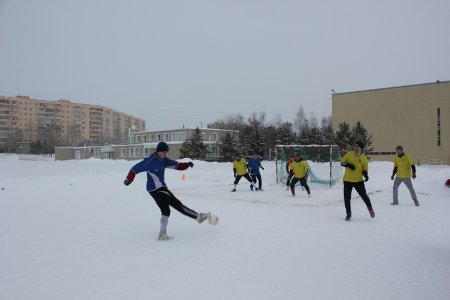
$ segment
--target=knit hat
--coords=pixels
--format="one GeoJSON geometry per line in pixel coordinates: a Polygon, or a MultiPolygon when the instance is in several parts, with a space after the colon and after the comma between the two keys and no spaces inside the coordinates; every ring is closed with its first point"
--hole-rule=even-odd
{"type": "Polygon", "coordinates": [[[359,141],[358,140],[355,144],[355,147],[357,145],[362,149],[364,149],[364,145],[363,142],[359,141]]]}
{"type": "Polygon", "coordinates": [[[161,143],[158,143],[156,150],[156,152],[160,152],[169,151],[169,147],[168,147],[167,143],[163,142],[159,142],[161,143]]]}
{"type": "Polygon", "coordinates": [[[399,145],[399,146],[396,147],[396,150],[400,150],[403,151],[403,147],[399,145]]]}

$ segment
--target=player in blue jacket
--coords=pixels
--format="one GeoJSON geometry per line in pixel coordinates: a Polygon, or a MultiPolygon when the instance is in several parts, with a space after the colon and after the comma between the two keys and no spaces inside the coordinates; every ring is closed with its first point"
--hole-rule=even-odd
{"type": "Polygon", "coordinates": [[[256,179],[258,180],[258,184],[259,188],[255,190],[258,190],[263,191],[262,188],[262,181],[260,173],[260,168],[264,170],[264,167],[262,167],[261,163],[259,158],[257,157],[256,152],[253,152],[251,157],[248,161],[247,165],[250,172],[250,176],[252,177],[254,183],[256,183],[256,179]]]}
{"type": "Polygon", "coordinates": [[[157,146],[156,151],[148,157],[143,160],[132,167],[123,183],[127,186],[133,182],[135,175],[143,172],[147,172],[147,190],[154,199],[161,211],[160,231],[158,236],[158,240],[168,240],[174,238],[166,234],[168,220],[170,213],[170,206],[177,210],[181,213],[196,220],[201,223],[207,219],[210,215],[210,213],[198,213],[187,207],[170,192],[164,180],[164,176],[165,168],[180,170],[185,170],[189,167],[193,168],[193,162],[178,162],[170,159],[167,157],[169,149],[168,145],[164,142],[160,142],[157,146]]]}

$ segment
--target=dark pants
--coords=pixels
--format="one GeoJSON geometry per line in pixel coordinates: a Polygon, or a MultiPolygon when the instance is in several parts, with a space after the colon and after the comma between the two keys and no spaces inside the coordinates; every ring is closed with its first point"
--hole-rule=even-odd
{"type": "Polygon", "coordinates": [[[262,187],[262,181],[261,176],[258,172],[258,174],[252,174],[251,177],[252,178],[254,183],[256,184],[257,179],[258,181],[259,189],[263,188],[262,187]]]}
{"type": "Polygon", "coordinates": [[[307,181],[306,176],[301,178],[293,177],[290,183],[291,190],[294,195],[295,193],[295,185],[299,180],[301,185],[301,186],[305,187],[306,190],[309,195],[310,193],[310,189],[307,183],[307,181]]]}
{"type": "Polygon", "coordinates": [[[170,206],[172,207],[181,213],[189,217],[193,218],[197,218],[197,212],[183,205],[181,201],[176,198],[166,187],[162,187],[154,191],[151,191],[150,194],[154,199],[161,211],[161,214],[168,217],[170,216],[170,206]]]}
{"type": "Polygon", "coordinates": [[[234,184],[236,184],[234,185],[238,184],[241,178],[242,177],[246,178],[248,181],[252,183],[252,182],[255,183],[256,183],[256,182],[252,180],[252,179],[248,173],[243,174],[245,175],[237,175],[235,178],[234,184]]]}
{"type": "Polygon", "coordinates": [[[287,180],[287,181],[286,185],[289,186],[290,186],[290,184],[291,180],[294,175],[294,173],[289,173],[287,180]]]}
{"type": "Polygon", "coordinates": [[[371,201],[370,200],[366,192],[365,185],[363,181],[359,182],[352,182],[344,181],[344,199],[346,211],[347,213],[351,213],[351,203],[350,205],[352,189],[355,188],[355,189],[362,199],[366,205],[368,209],[372,209],[371,201]]]}

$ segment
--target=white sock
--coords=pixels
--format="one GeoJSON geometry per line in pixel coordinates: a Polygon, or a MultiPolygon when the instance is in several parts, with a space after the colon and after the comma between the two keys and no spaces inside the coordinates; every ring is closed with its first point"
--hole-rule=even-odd
{"type": "Polygon", "coordinates": [[[168,218],[170,217],[163,215],[161,216],[160,227],[160,233],[166,234],[166,231],[168,223],[168,218]]]}

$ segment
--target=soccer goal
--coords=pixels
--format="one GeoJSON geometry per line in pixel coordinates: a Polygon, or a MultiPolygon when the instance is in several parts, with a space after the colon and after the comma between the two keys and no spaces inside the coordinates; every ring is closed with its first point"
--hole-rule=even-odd
{"type": "Polygon", "coordinates": [[[303,160],[307,161],[310,168],[308,181],[331,186],[335,184],[342,177],[342,168],[340,165],[340,157],[338,145],[276,145],[276,157],[277,183],[284,183],[285,185],[288,175],[286,169],[286,165],[289,159],[289,156],[299,152],[303,160]]]}

